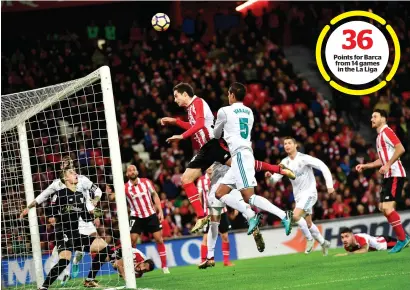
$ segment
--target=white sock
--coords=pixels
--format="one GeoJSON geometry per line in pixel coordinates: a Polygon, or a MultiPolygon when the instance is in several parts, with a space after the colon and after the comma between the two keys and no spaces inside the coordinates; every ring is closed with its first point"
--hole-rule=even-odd
{"type": "Polygon", "coordinates": [[[207,246],[208,250],[207,257],[209,259],[214,257],[214,252],[216,243],[218,236],[218,234],[219,222],[212,222],[211,220],[209,227],[209,229],[207,237],[207,246]]]}
{"type": "Polygon", "coordinates": [[[52,261],[53,265],[56,265],[57,264],[59,260],[59,256],[58,252],[57,247],[54,247],[54,248],[52,252],[52,261]]]}
{"type": "Polygon", "coordinates": [[[220,198],[220,200],[230,207],[237,210],[241,213],[245,215],[248,220],[256,215],[255,214],[255,213],[248,204],[244,202],[243,198],[241,196],[240,198],[234,195],[230,194],[227,194],[220,198]]]}
{"type": "Polygon", "coordinates": [[[318,228],[317,227],[313,222],[312,225],[309,229],[309,230],[311,234],[317,242],[318,241],[321,245],[323,244],[325,240],[323,236],[321,234],[318,228]]]}
{"type": "Polygon", "coordinates": [[[78,265],[82,259],[84,255],[84,252],[76,251],[73,259],[73,263],[74,265],[78,265]]]}
{"type": "Polygon", "coordinates": [[[307,239],[308,240],[312,240],[313,238],[311,233],[307,225],[307,224],[306,220],[302,217],[296,223],[298,224],[299,228],[300,228],[307,239]]]}
{"type": "Polygon", "coordinates": [[[249,201],[249,204],[257,207],[262,210],[266,211],[275,215],[281,219],[282,220],[286,217],[286,213],[282,210],[274,205],[265,198],[261,196],[255,194],[253,195],[252,195],[249,201]]]}

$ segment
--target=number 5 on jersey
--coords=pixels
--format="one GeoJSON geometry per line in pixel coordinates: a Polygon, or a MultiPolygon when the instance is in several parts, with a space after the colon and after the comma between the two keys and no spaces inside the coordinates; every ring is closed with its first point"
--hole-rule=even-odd
{"type": "Polygon", "coordinates": [[[247,139],[249,135],[249,129],[248,122],[248,118],[239,118],[240,126],[240,134],[243,139],[247,139]]]}

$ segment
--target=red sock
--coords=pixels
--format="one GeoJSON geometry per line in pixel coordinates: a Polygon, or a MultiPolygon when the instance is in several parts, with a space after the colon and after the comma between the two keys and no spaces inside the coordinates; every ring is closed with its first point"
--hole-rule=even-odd
{"type": "Polygon", "coordinates": [[[389,214],[391,215],[386,216],[389,223],[392,227],[395,233],[398,240],[402,241],[406,239],[406,235],[404,230],[400,219],[400,215],[395,211],[394,211],[389,214]]]}
{"type": "Polygon", "coordinates": [[[393,241],[391,241],[387,242],[387,249],[391,249],[392,248],[396,245],[397,241],[395,240],[393,241]]]}
{"type": "Polygon", "coordinates": [[[224,264],[230,263],[229,262],[230,250],[230,246],[229,242],[222,242],[222,246],[223,260],[224,264]]]}
{"type": "Polygon", "coordinates": [[[271,164],[256,160],[255,161],[255,169],[257,172],[264,171],[268,171],[272,173],[280,173],[281,167],[277,165],[271,165],[271,164]]]}
{"type": "Polygon", "coordinates": [[[193,207],[196,213],[197,217],[201,218],[205,216],[199,196],[198,190],[194,183],[187,183],[189,184],[184,184],[183,187],[187,195],[189,200],[193,207]]]}
{"type": "Polygon", "coordinates": [[[207,250],[207,245],[203,245],[202,243],[201,248],[201,262],[204,262],[207,258],[207,254],[208,248],[207,250]]]}
{"type": "Polygon", "coordinates": [[[163,268],[167,267],[166,252],[165,244],[163,243],[157,243],[157,250],[159,254],[161,262],[161,267],[163,268]]]}

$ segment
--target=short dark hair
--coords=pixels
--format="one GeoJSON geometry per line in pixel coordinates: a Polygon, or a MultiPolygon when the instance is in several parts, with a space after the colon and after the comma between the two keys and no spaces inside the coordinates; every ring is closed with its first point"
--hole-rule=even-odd
{"type": "Polygon", "coordinates": [[[244,100],[247,93],[246,87],[243,84],[236,82],[230,86],[229,91],[231,93],[234,95],[236,100],[241,102],[244,100]]]}
{"type": "Polygon", "coordinates": [[[149,271],[147,272],[153,271],[155,269],[155,265],[152,259],[148,259],[143,262],[146,263],[149,265],[149,271]]]}
{"type": "Polygon", "coordinates": [[[187,83],[178,83],[173,89],[173,91],[177,91],[178,93],[183,94],[185,92],[186,92],[188,96],[192,98],[194,95],[194,91],[192,87],[192,86],[187,83]]]}
{"type": "Polygon", "coordinates": [[[388,115],[388,114],[386,110],[378,109],[376,109],[372,112],[377,113],[379,113],[381,116],[382,117],[386,118],[387,121],[388,115]]]}
{"type": "Polygon", "coordinates": [[[340,230],[340,234],[347,233],[353,233],[351,228],[346,227],[342,227],[340,230]]]}
{"type": "Polygon", "coordinates": [[[290,136],[287,136],[283,139],[286,140],[292,140],[296,145],[297,143],[295,138],[290,136]]]}

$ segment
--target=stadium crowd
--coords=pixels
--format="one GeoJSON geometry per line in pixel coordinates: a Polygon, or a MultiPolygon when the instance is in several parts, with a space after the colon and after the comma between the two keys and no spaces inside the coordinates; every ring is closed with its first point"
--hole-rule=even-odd
{"type": "MultiPolygon", "coordinates": [[[[284,156],[282,137],[290,135],[295,137],[299,145],[299,150],[323,160],[330,168],[335,182],[336,194],[329,195],[320,173],[317,174],[319,196],[314,211],[314,219],[329,219],[362,215],[378,212],[377,204],[382,176],[374,170],[360,174],[353,169],[357,163],[378,158],[373,143],[367,143],[342,116],[342,111],[348,111],[347,100],[332,103],[313,88],[306,79],[300,78],[278,44],[283,42],[283,33],[264,34],[265,30],[259,30],[257,26],[282,29],[290,28],[293,43],[300,41],[306,44],[312,40],[301,27],[320,29],[326,10],[315,11],[311,6],[298,6],[294,4],[287,20],[279,10],[268,12],[258,19],[250,13],[246,16],[240,29],[218,31],[209,43],[203,43],[176,30],[161,34],[151,30],[144,31],[135,26],[131,27],[127,41],[115,40],[115,30],[108,29],[107,43],[101,48],[94,46],[92,24],[87,37],[85,31],[54,33],[30,46],[20,46],[7,55],[2,54],[2,94],[34,89],[82,77],[103,65],[109,65],[111,70],[121,146],[122,163],[136,165],[140,175],[153,181],[160,196],[164,212],[163,233],[165,238],[189,235],[195,214],[181,186],[181,175],[194,152],[189,141],[167,145],[166,138],[181,131],[177,128],[160,126],[158,119],[165,116],[185,116],[185,112],[174,103],[172,87],[182,81],[193,84],[196,94],[206,100],[214,113],[227,103],[227,92],[230,83],[237,81],[248,84],[246,103],[255,110],[255,123],[253,134],[255,158],[277,165],[284,156]],[[140,157],[140,153],[133,150],[133,145],[142,143],[150,161],[140,157]]],[[[402,19],[395,28],[402,44],[402,61],[394,82],[384,90],[370,96],[363,97],[360,109],[384,108],[390,112],[392,125],[408,150],[410,142],[410,91],[408,82],[410,70],[410,30],[402,19]]],[[[83,127],[72,136],[86,141],[72,155],[81,169],[87,168],[87,175],[105,191],[100,207],[106,212],[97,222],[99,234],[112,244],[119,238],[116,215],[115,190],[111,184],[108,162],[95,157],[108,156],[93,144],[93,120],[80,119],[83,127]]],[[[45,145],[45,139],[36,138],[35,151],[32,157],[36,194],[45,189],[58,174],[52,166],[69,147],[59,144],[69,144],[68,140],[58,138],[45,145]]],[[[267,185],[262,173],[257,173],[258,186],[256,191],[284,210],[292,208],[293,200],[290,183],[286,180],[273,187],[267,185]]],[[[52,240],[53,227],[47,221],[42,208],[38,208],[43,250],[51,250],[54,245],[47,242],[52,240]]],[[[3,214],[20,211],[25,204],[23,200],[12,203],[3,196],[2,207],[3,214]]],[[[89,113],[92,107],[98,119],[98,106],[83,106],[89,97],[77,97],[79,115],[89,113]]],[[[10,254],[19,251],[12,241],[20,235],[8,232],[9,238],[2,251],[10,254]]],[[[228,211],[234,229],[244,228],[244,219],[234,211],[228,211]]],[[[407,181],[399,209],[410,208],[410,186],[407,181]]],[[[273,216],[265,214],[263,226],[276,225],[280,221],[273,216]]],[[[142,242],[151,240],[149,236],[143,236],[142,242]]]]}

